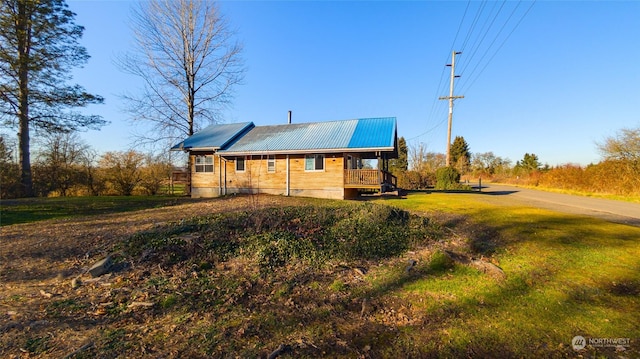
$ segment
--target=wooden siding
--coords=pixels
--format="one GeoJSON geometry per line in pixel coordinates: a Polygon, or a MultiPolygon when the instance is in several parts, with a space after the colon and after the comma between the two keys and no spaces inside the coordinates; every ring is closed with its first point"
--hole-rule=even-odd
{"type": "MultiPolygon", "coordinates": [[[[217,155],[214,156],[214,172],[195,172],[195,154],[190,157],[192,168],[191,174],[192,186],[192,196],[197,197],[207,197],[233,193],[263,193],[287,195],[287,155],[275,155],[275,172],[268,172],[267,156],[247,156],[245,160],[245,171],[236,171],[236,158],[232,157],[224,159],[217,155]]],[[[324,159],[324,170],[305,171],[305,155],[289,155],[289,195],[296,196],[301,196],[335,198],[344,198],[344,191],[343,187],[344,179],[344,159],[342,155],[326,155],[324,159]]],[[[196,155],[206,155],[201,152],[196,155]]]]}
{"type": "Polygon", "coordinates": [[[340,155],[326,155],[324,159],[324,170],[305,171],[305,155],[292,155],[290,158],[290,174],[291,190],[318,190],[331,189],[333,190],[342,188],[343,178],[343,157],[340,155]]]}
{"type": "Polygon", "coordinates": [[[236,171],[236,158],[229,158],[226,162],[226,182],[229,193],[237,192],[244,193],[255,193],[260,192],[274,194],[286,194],[286,156],[276,156],[275,172],[268,172],[266,156],[248,156],[245,160],[245,171],[236,171]]]}
{"type": "MultiPolygon", "coordinates": [[[[345,198],[354,197],[357,193],[357,189],[381,189],[381,180],[389,180],[380,176],[380,172],[376,169],[345,169],[347,165],[346,161],[347,155],[337,154],[325,155],[323,169],[309,171],[305,170],[305,155],[289,155],[289,190],[287,194],[287,155],[275,155],[275,172],[268,172],[267,156],[246,156],[245,161],[245,171],[236,171],[236,157],[223,158],[214,154],[214,172],[195,172],[195,154],[190,157],[192,167],[191,176],[193,197],[212,197],[220,195],[235,193],[264,193],[282,195],[333,198],[345,198]]],[[[197,155],[212,155],[210,154],[198,153],[197,155]]]]}

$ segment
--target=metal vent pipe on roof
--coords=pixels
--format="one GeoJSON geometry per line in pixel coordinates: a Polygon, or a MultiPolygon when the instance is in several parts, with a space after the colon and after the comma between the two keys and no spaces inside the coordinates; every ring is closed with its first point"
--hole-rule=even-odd
{"type": "Polygon", "coordinates": [[[292,116],[292,112],[290,109],[288,112],[288,124],[291,124],[292,116]]]}

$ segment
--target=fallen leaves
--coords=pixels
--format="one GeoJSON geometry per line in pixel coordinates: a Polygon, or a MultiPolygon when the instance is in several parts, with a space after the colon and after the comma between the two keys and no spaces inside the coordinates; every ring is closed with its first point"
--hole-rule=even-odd
{"type": "Polygon", "coordinates": [[[138,302],[134,301],[127,305],[127,308],[132,308],[143,307],[151,307],[155,304],[152,302],[138,302]]]}

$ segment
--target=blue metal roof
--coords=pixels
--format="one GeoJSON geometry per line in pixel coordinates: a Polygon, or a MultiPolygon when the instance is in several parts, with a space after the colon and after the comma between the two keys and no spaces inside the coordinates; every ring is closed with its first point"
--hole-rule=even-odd
{"type": "Polygon", "coordinates": [[[215,124],[207,127],[172,147],[171,150],[181,150],[212,149],[216,150],[221,149],[230,144],[234,140],[255,126],[252,122],[243,122],[245,123],[223,124],[215,124]]]}
{"type": "Polygon", "coordinates": [[[349,143],[348,148],[365,148],[388,147],[394,147],[394,145],[396,134],[396,118],[371,118],[369,119],[363,119],[359,120],[349,143]]]}
{"type": "Polygon", "coordinates": [[[264,152],[288,152],[358,150],[378,150],[389,151],[393,150],[396,134],[396,118],[392,117],[385,118],[371,118],[326,122],[304,123],[254,127],[250,131],[226,148],[223,148],[220,152],[226,154],[244,154],[264,152]]]}

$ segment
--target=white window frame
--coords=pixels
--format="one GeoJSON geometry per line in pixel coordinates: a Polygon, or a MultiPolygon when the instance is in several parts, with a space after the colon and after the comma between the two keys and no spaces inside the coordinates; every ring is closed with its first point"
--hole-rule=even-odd
{"type": "Polygon", "coordinates": [[[275,156],[272,156],[268,155],[267,158],[267,172],[270,173],[275,173],[276,171],[276,161],[275,156]]]}
{"type": "Polygon", "coordinates": [[[236,157],[235,164],[235,171],[241,173],[246,171],[246,164],[247,166],[246,159],[247,159],[246,156],[244,157],[236,157]],[[243,164],[243,168],[241,169],[238,168],[239,163],[241,163],[243,164]]]}
{"type": "Polygon", "coordinates": [[[304,164],[305,168],[305,172],[321,172],[325,171],[325,155],[323,154],[314,154],[310,155],[305,155],[305,159],[304,164]],[[307,168],[308,160],[312,158],[313,158],[313,169],[309,169],[308,166],[307,168]],[[318,168],[318,159],[320,159],[322,168],[318,168]]]}
{"type": "Polygon", "coordinates": [[[194,171],[197,173],[214,173],[215,169],[213,156],[209,155],[196,155],[194,161],[194,171]]]}

